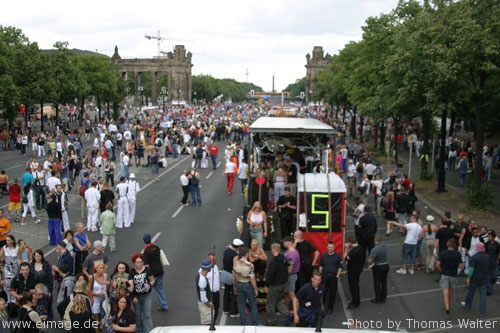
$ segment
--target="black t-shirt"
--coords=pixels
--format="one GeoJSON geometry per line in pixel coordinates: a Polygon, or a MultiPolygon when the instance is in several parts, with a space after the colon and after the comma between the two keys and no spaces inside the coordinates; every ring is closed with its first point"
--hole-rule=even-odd
{"type": "Polygon", "coordinates": [[[223,253],[223,269],[227,271],[232,273],[233,267],[233,260],[238,254],[237,252],[232,249],[233,248],[228,247],[223,253]]]}
{"type": "Polygon", "coordinates": [[[447,249],[447,241],[452,238],[453,238],[453,230],[448,227],[444,227],[439,229],[436,233],[436,237],[439,241],[439,250],[440,252],[447,249]]]}
{"type": "Polygon", "coordinates": [[[295,164],[291,164],[288,169],[289,173],[290,172],[292,173],[288,175],[288,183],[292,183],[293,184],[297,183],[297,175],[298,171],[296,166],[295,164]]]}
{"type": "Polygon", "coordinates": [[[361,273],[363,269],[365,258],[363,249],[359,246],[355,246],[354,248],[351,248],[347,256],[347,267],[348,273],[358,274],[362,274],[361,273]]]}
{"type": "Polygon", "coordinates": [[[488,254],[484,252],[478,252],[470,258],[469,267],[474,268],[473,274],[471,278],[471,282],[479,285],[488,283],[489,277],[490,258],[488,254]]]}
{"type": "Polygon", "coordinates": [[[325,253],[321,256],[319,264],[320,267],[323,267],[322,273],[327,274],[327,273],[336,274],[338,271],[342,266],[342,261],[341,256],[334,252],[332,255],[325,253]]]}
{"type": "Polygon", "coordinates": [[[76,314],[72,311],[69,312],[70,317],[72,325],[71,328],[71,332],[74,333],[93,333],[94,331],[93,326],[88,324],[93,322],[93,320],[92,315],[90,310],[89,310],[82,313],[76,314]]]}
{"type": "Polygon", "coordinates": [[[301,266],[304,265],[310,265],[312,264],[312,260],[311,256],[315,251],[316,253],[316,248],[309,241],[305,240],[301,242],[297,242],[296,247],[296,248],[299,253],[301,262],[301,266]]]}
{"type": "MultiPolygon", "coordinates": [[[[283,196],[280,196],[277,202],[277,206],[285,204],[289,201],[289,205],[292,206],[296,207],[296,199],[295,197],[291,195],[287,197],[285,195],[281,195],[283,196]]],[[[286,215],[292,215],[294,212],[295,214],[296,209],[289,208],[287,205],[286,207],[280,208],[280,212],[286,215]]]]}
{"type": "Polygon", "coordinates": [[[373,238],[375,235],[377,231],[377,222],[376,218],[373,214],[369,213],[367,213],[362,216],[359,221],[360,231],[360,236],[364,238],[373,238]]]}
{"type": "Polygon", "coordinates": [[[440,261],[441,270],[441,274],[452,277],[457,277],[457,273],[459,264],[462,263],[461,255],[458,251],[445,249],[439,252],[438,261],[440,261]]]}
{"type": "Polygon", "coordinates": [[[149,265],[149,267],[153,275],[153,276],[157,277],[163,275],[164,273],[163,267],[161,261],[160,252],[160,248],[156,245],[152,245],[147,247],[146,247],[144,251],[144,263],[145,265],[149,265]]]}
{"type": "MultiPolygon", "coordinates": [[[[129,325],[136,324],[136,316],[134,311],[130,309],[127,309],[122,312],[121,316],[117,317],[118,313],[117,311],[114,315],[113,323],[121,327],[127,328],[129,325]]],[[[115,330],[114,332],[116,333],[120,332],[124,332],[119,330],[115,330]]]]}
{"type": "Polygon", "coordinates": [[[108,202],[112,202],[115,198],[115,196],[112,190],[107,189],[100,191],[101,197],[100,204],[100,208],[101,212],[104,212],[106,209],[106,205],[108,202]]]}
{"type": "Polygon", "coordinates": [[[135,296],[139,296],[148,294],[152,290],[152,286],[150,285],[150,281],[149,277],[153,275],[151,271],[147,266],[141,273],[137,272],[135,268],[132,268],[129,278],[133,283],[134,289],[132,293],[135,296]]]}

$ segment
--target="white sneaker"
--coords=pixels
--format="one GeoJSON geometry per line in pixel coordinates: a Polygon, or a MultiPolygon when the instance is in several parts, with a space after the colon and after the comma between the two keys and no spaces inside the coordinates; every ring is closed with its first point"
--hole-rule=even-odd
{"type": "Polygon", "coordinates": [[[405,275],[406,273],[407,275],[407,271],[401,268],[400,269],[396,271],[396,273],[405,275]]]}
{"type": "Polygon", "coordinates": [[[413,269],[409,269],[409,272],[412,276],[414,274],[414,270],[413,269]]]}

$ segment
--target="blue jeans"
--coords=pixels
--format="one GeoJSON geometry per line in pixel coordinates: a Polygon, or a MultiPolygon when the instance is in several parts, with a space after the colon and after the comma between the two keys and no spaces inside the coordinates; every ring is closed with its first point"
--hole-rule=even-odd
{"type": "Polygon", "coordinates": [[[246,319],[246,315],[245,311],[246,307],[246,300],[248,299],[249,306],[251,314],[252,319],[252,323],[255,327],[259,325],[258,317],[258,313],[254,291],[253,287],[251,283],[245,283],[237,282],[237,290],[238,294],[237,297],[240,316],[240,321],[241,325],[246,325],[247,320],[246,319]]]}
{"type": "Polygon", "coordinates": [[[483,284],[479,285],[475,283],[471,283],[469,287],[468,288],[465,300],[465,305],[468,309],[472,307],[473,298],[477,287],[479,290],[480,297],[479,308],[479,313],[485,315],[486,305],[487,284],[483,284]]]}
{"type": "Polygon", "coordinates": [[[165,294],[163,287],[163,275],[156,277],[155,278],[154,290],[156,294],[162,309],[168,309],[168,306],[165,294]]]}
{"type": "Polygon", "coordinates": [[[217,161],[217,155],[213,156],[210,156],[212,161],[213,169],[216,169],[217,161]]]}
{"type": "Polygon", "coordinates": [[[201,194],[200,189],[198,185],[194,186],[191,185],[190,187],[191,199],[191,203],[192,205],[196,205],[197,202],[200,207],[202,203],[201,198],[201,194]]]}
{"type": "Polygon", "coordinates": [[[404,243],[402,249],[402,255],[403,263],[407,263],[414,264],[416,263],[417,245],[408,244],[404,243]]]}
{"type": "Polygon", "coordinates": [[[61,222],[61,220],[54,218],[49,218],[48,221],[48,232],[50,239],[49,245],[57,245],[62,239],[60,228],[61,222]]]}
{"type": "Polygon", "coordinates": [[[498,267],[498,262],[494,262],[496,263],[490,269],[490,275],[489,273],[490,278],[487,285],[487,291],[488,293],[492,293],[492,288],[493,286],[496,282],[498,274],[499,266],[498,267]]]}
{"type": "Polygon", "coordinates": [[[123,167],[124,173],[124,175],[126,180],[129,180],[129,175],[130,175],[129,171],[129,167],[128,165],[124,165],[123,167]]]}
{"type": "Polygon", "coordinates": [[[136,315],[136,333],[149,333],[153,328],[153,323],[151,315],[152,307],[152,293],[150,292],[144,295],[137,296],[138,302],[137,304],[133,303],[134,311],[136,315]]]}
{"type": "Polygon", "coordinates": [[[176,144],[172,144],[172,158],[177,158],[178,154],[178,145],[176,144]]]}

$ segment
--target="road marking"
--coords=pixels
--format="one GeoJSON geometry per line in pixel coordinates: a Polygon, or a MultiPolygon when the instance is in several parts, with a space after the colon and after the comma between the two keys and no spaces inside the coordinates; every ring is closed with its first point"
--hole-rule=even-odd
{"type": "Polygon", "coordinates": [[[178,215],[185,206],[186,205],[182,204],[181,205],[171,217],[174,218],[178,215]]]}
{"type": "Polygon", "coordinates": [[[206,177],[206,179],[209,179],[213,173],[213,171],[211,171],[206,177]]]}
{"type": "Polygon", "coordinates": [[[227,315],[223,312],[222,311],[222,316],[221,314],[218,326],[225,326],[226,324],[227,319],[227,315]]]}
{"type": "Polygon", "coordinates": [[[5,168],[5,170],[13,169],[18,167],[22,165],[21,164],[17,164],[13,166],[8,168],[5,168]]]}

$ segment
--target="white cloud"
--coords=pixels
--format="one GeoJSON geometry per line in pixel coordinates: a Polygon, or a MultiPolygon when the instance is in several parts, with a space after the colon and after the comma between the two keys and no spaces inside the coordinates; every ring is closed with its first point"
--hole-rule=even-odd
{"type": "Polygon", "coordinates": [[[203,1],[199,0],[169,1],[146,0],[138,1],[124,0],[120,2],[89,0],[77,3],[69,1],[55,0],[39,1],[27,0],[4,3],[0,19],[2,26],[13,26],[22,30],[30,40],[38,42],[41,48],[51,48],[56,41],[68,41],[70,48],[93,50],[111,56],[117,44],[121,58],[149,58],[157,55],[157,41],[144,39],[145,34],[156,35],[159,29],[162,38],[161,49],[168,52],[177,44],[184,44],[187,50],[193,53],[193,74],[208,74],[219,78],[228,77],[245,82],[248,68],[248,80],[267,90],[271,89],[273,71],[275,75],[275,88],[279,91],[296,80],[305,76],[305,55],[312,52],[314,45],[323,46],[325,53],[336,54],[348,41],[360,39],[362,26],[367,17],[387,13],[396,6],[397,0],[263,0],[243,1],[225,0],[203,1]]]}

